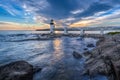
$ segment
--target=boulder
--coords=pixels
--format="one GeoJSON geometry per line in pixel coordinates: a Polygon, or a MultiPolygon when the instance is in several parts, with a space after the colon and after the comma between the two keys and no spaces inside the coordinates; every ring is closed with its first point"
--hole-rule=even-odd
{"type": "Polygon", "coordinates": [[[89,51],[85,51],[83,54],[85,55],[83,56],[89,56],[87,55],[93,54],[89,51]]]}
{"type": "Polygon", "coordinates": [[[82,57],[83,56],[79,53],[74,51],[73,53],[73,57],[77,59],[81,59],[82,57]]]}
{"type": "Polygon", "coordinates": [[[33,66],[28,63],[24,61],[15,61],[17,62],[13,62],[6,65],[0,67],[0,80],[33,80],[33,66]]]}

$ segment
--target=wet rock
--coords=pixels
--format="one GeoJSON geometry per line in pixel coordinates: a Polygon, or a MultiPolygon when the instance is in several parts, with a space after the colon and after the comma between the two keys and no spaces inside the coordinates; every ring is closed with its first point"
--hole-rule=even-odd
{"type": "Polygon", "coordinates": [[[41,72],[42,68],[39,67],[35,67],[33,70],[34,74],[35,73],[41,72]]]}
{"type": "Polygon", "coordinates": [[[84,48],[84,50],[88,50],[88,48],[84,48]]]}
{"type": "Polygon", "coordinates": [[[99,39],[96,44],[98,46],[100,43],[101,45],[101,42],[105,41],[105,38],[103,37],[99,39]]]}
{"type": "Polygon", "coordinates": [[[0,67],[0,80],[32,80],[33,78],[33,66],[28,63],[24,61],[15,61],[17,62],[13,62],[6,65],[0,67]]]}
{"type": "Polygon", "coordinates": [[[82,57],[83,56],[79,53],[74,51],[73,53],[73,57],[77,59],[81,59],[82,57]]]}
{"type": "Polygon", "coordinates": [[[89,51],[87,51],[83,53],[86,57],[87,56],[91,54],[91,52],[89,51]]]}
{"type": "Polygon", "coordinates": [[[86,47],[95,47],[94,44],[90,43],[86,45],[88,46],[86,47]]]}

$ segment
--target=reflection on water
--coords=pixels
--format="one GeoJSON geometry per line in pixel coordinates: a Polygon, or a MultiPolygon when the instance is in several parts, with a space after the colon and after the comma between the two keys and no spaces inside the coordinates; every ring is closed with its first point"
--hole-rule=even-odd
{"type": "Polygon", "coordinates": [[[53,41],[54,51],[53,55],[56,60],[60,60],[63,55],[62,46],[62,41],[60,39],[56,39],[53,41]]]}
{"type": "Polygon", "coordinates": [[[60,31],[55,31],[56,34],[60,33],[60,31]]]}
{"type": "Polygon", "coordinates": [[[54,48],[57,53],[61,53],[59,52],[61,47],[62,47],[61,44],[62,43],[60,39],[55,39],[53,42],[54,48]]]}

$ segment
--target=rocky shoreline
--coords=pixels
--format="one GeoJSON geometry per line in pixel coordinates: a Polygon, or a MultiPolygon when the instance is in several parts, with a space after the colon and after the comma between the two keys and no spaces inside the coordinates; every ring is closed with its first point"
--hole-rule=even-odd
{"type": "Polygon", "coordinates": [[[89,53],[89,51],[84,54],[88,54],[86,56],[85,68],[86,66],[86,71],[84,71],[84,74],[88,74],[92,76],[97,75],[95,74],[99,74],[106,75],[108,78],[108,80],[120,80],[120,34],[115,34],[117,35],[106,35],[97,42],[97,47],[91,51],[89,53]]]}

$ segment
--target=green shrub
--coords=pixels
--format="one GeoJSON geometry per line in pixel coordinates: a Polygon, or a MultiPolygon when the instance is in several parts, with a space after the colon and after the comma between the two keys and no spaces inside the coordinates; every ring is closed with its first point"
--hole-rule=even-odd
{"type": "Polygon", "coordinates": [[[106,34],[111,35],[120,34],[120,32],[110,32],[106,34]]]}

